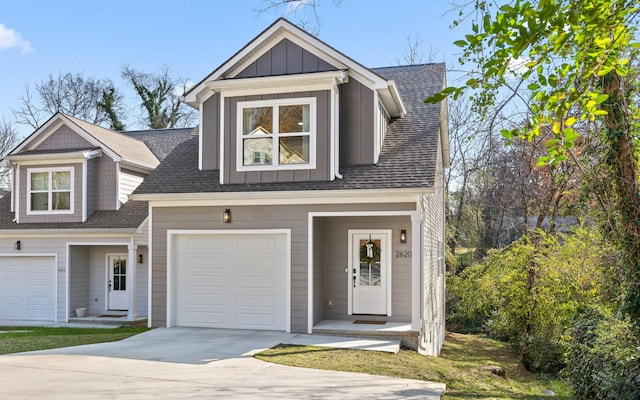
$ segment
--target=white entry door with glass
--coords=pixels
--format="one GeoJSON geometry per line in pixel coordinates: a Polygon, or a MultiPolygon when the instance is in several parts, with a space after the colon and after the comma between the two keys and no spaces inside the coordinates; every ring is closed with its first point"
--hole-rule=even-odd
{"type": "Polygon", "coordinates": [[[108,256],[107,266],[108,272],[108,279],[107,292],[108,300],[107,302],[109,310],[128,310],[127,279],[127,254],[116,254],[108,256]]]}
{"type": "Polygon", "coordinates": [[[391,307],[390,303],[391,295],[391,276],[390,272],[391,266],[391,231],[385,230],[366,231],[362,230],[349,230],[349,237],[350,257],[348,270],[349,282],[349,314],[391,315],[391,307]]]}

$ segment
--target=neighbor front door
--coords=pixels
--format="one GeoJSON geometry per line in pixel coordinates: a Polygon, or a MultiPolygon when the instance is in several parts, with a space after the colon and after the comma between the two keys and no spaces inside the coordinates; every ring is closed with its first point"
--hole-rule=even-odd
{"type": "Polygon", "coordinates": [[[351,314],[391,315],[389,302],[390,296],[390,241],[391,235],[390,231],[350,231],[351,252],[350,273],[349,281],[351,298],[351,314]]]}
{"type": "Polygon", "coordinates": [[[113,310],[128,310],[127,279],[127,254],[121,254],[119,255],[109,255],[107,264],[108,272],[108,309],[113,310]]]}

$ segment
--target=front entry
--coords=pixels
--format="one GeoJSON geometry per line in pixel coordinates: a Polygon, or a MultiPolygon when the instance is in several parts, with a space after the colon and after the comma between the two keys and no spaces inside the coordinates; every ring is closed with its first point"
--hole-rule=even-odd
{"type": "Polygon", "coordinates": [[[383,230],[366,231],[362,230],[349,230],[349,237],[350,258],[349,263],[349,314],[391,315],[390,299],[391,277],[390,271],[391,263],[391,231],[383,230]]]}
{"type": "Polygon", "coordinates": [[[128,310],[127,279],[127,254],[113,254],[107,256],[108,284],[107,283],[108,309],[111,310],[128,310]]]}

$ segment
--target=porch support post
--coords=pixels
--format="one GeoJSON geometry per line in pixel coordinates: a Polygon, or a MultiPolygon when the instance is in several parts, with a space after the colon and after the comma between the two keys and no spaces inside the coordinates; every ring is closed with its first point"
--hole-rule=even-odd
{"type": "Polygon", "coordinates": [[[422,279],[421,269],[422,261],[422,220],[420,212],[411,214],[411,219],[412,227],[411,231],[412,257],[412,267],[411,280],[412,284],[411,295],[411,308],[412,312],[411,317],[411,329],[418,332],[421,328],[421,320],[422,308],[423,306],[420,301],[422,297],[420,292],[423,285],[421,281],[422,279]]]}
{"type": "Polygon", "coordinates": [[[136,286],[137,264],[137,244],[130,244],[128,247],[128,258],[127,273],[126,275],[127,279],[126,283],[127,287],[128,301],[128,306],[127,321],[134,321],[136,317],[137,312],[136,307],[136,286]]]}

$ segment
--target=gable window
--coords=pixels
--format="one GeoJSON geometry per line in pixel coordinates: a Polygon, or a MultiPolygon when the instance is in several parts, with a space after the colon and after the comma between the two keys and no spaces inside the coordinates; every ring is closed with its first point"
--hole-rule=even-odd
{"type": "Polygon", "coordinates": [[[315,144],[316,98],[293,98],[285,99],[238,102],[238,170],[291,169],[307,169],[315,167],[315,144]]]}
{"type": "Polygon", "coordinates": [[[66,214],[73,213],[73,168],[29,169],[27,174],[28,196],[28,213],[33,214],[56,213],[66,214]]]}

